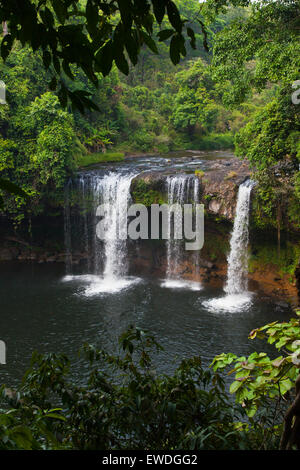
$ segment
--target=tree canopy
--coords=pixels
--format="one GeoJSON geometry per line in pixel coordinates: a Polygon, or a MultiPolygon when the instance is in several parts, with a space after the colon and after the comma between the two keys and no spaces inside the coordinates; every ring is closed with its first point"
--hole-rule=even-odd
{"type": "Polygon", "coordinates": [[[123,0],[119,1],[79,0],[15,0],[11,2],[0,1],[0,20],[8,25],[8,31],[1,42],[1,55],[4,60],[8,57],[15,41],[19,40],[23,46],[27,44],[35,51],[41,48],[43,52],[43,62],[46,69],[50,68],[53,73],[51,88],[55,89],[57,85],[57,77],[59,77],[59,100],[64,107],[69,99],[74,106],[83,111],[85,107],[95,109],[96,105],[88,98],[89,94],[80,90],[71,91],[60,76],[61,70],[73,80],[74,76],[70,66],[75,65],[82,69],[92,83],[98,85],[97,73],[101,72],[105,76],[111,71],[113,63],[125,74],[129,73],[128,59],[135,66],[143,43],[154,53],[158,53],[156,42],[152,39],[154,22],[161,25],[164,17],[168,17],[169,27],[158,32],[159,41],[170,40],[169,48],[171,60],[175,64],[179,63],[181,57],[186,55],[185,43],[188,38],[192,47],[195,48],[195,35],[187,20],[181,17],[175,2],[168,0],[123,0]]]}

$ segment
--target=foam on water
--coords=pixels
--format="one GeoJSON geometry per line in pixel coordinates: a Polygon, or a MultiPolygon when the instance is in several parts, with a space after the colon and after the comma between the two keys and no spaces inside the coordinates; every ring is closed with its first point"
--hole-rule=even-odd
{"type": "Polygon", "coordinates": [[[141,282],[141,278],[119,278],[111,279],[107,278],[99,278],[93,282],[83,291],[83,295],[87,297],[106,294],[114,294],[129,288],[138,283],[141,282]]]}
{"type": "Polygon", "coordinates": [[[135,285],[141,281],[141,279],[136,277],[112,278],[102,277],[102,276],[86,274],[87,275],[68,275],[63,278],[61,282],[74,282],[80,284],[88,284],[79,294],[88,297],[104,294],[114,294],[135,285]]]}
{"type": "Polygon", "coordinates": [[[193,281],[176,279],[166,279],[161,282],[161,287],[163,287],[171,289],[187,289],[195,291],[200,291],[202,288],[201,284],[197,282],[193,281]]]}
{"type": "Polygon", "coordinates": [[[248,292],[237,294],[229,294],[223,297],[218,298],[214,298],[203,302],[202,305],[206,308],[211,312],[216,313],[233,313],[241,311],[245,312],[249,308],[251,307],[252,303],[252,295],[248,292]]]}
{"type": "Polygon", "coordinates": [[[99,277],[94,275],[89,274],[85,274],[83,275],[67,275],[62,278],[62,282],[78,282],[82,283],[87,282],[87,283],[92,282],[95,278],[99,277]]]}

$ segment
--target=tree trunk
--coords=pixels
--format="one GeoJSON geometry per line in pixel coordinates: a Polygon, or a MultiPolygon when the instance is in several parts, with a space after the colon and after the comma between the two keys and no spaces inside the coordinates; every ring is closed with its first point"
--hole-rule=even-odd
{"type": "Polygon", "coordinates": [[[300,374],[296,381],[296,396],[293,402],[289,408],[285,416],[284,430],[281,438],[280,447],[281,450],[290,450],[294,448],[300,450],[300,374]]]}

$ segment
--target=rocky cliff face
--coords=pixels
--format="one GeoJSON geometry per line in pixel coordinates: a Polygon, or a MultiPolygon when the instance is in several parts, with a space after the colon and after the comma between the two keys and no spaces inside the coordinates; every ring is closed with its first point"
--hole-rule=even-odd
{"type": "MultiPolygon", "coordinates": [[[[195,264],[195,259],[190,252],[186,252],[179,269],[180,277],[200,281],[204,284],[222,287],[226,279],[227,267],[227,255],[229,251],[229,243],[235,212],[238,187],[246,179],[250,177],[250,171],[247,164],[234,157],[213,160],[207,164],[205,171],[200,169],[192,172],[187,165],[187,172],[196,176],[200,181],[199,190],[200,201],[205,207],[205,236],[203,248],[195,264]]],[[[282,264],[282,260],[297,259],[297,250],[292,252],[294,242],[284,256],[281,249],[281,260],[277,260],[276,231],[273,242],[271,232],[262,234],[264,239],[264,244],[259,241],[256,233],[250,233],[250,239],[249,288],[291,300],[294,305],[300,304],[300,263],[294,274],[282,264]]],[[[63,233],[61,243],[39,246],[29,240],[24,241],[23,237],[14,235],[8,236],[3,236],[0,248],[0,261],[10,261],[14,260],[40,263],[65,262],[65,256],[63,244],[63,233]]],[[[133,274],[142,274],[147,276],[164,277],[166,270],[166,244],[165,240],[157,241],[146,240],[132,244],[130,259],[133,274]]],[[[168,201],[166,180],[169,175],[177,172],[172,167],[172,172],[165,169],[161,171],[150,171],[139,174],[132,182],[131,191],[133,202],[143,204],[148,207],[152,204],[162,204],[168,201]]],[[[86,263],[88,254],[78,252],[73,255],[74,264],[86,263]]],[[[54,238],[47,229],[49,241],[54,238]]],[[[63,227],[63,221],[59,220],[59,227],[63,227]]]]}
{"type": "MultiPolygon", "coordinates": [[[[212,215],[232,221],[234,217],[236,201],[236,197],[239,185],[250,176],[250,171],[246,162],[242,162],[238,159],[234,157],[229,159],[221,159],[217,161],[212,161],[208,166],[205,171],[197,170],[193,173],[199,178],[200,184],[200,202],[204,204],[206,211],[212,215]]],[[[166,185],[166,180],[169,174],[168,170],[161,172],[154,172],[142,173],[135,178],[132,183],[131,193],[134,203],[142,203],[147,206],[156,203],[160,203],[167,202],[166,185]]]]}
{"type": "MultiPolygon", "coordinates": [[[[199,178],[200,201],[205,207],[205,237],[204,246],[201,252],[196,270],[193,257],[188,254],[182,261],[179,275],[184,278],[201,281],[206,284],[222,287],[226,280],[227,268],[227,256],[229,249],[230,235],[235,214],[236,202],[239,185],[250,176],[250,170],[247,163],[233,157],[210,162],[205,171],[197,170],[193,173],[199,178]]],[[[250,239],[249,287],[257,291],[260,290],[268,294],[289,299],[294,306],[298,304],[297,291],[300,299],[300,265],[296,274],[296,278],[288,272],[287,266],[283,266],[282,259],[293,257],[293,248],[290,244],[281,260],[277,259],[276,235],[269,232],[261,235],[268,241],[261,244],[256,234],[251,232],[250,239]]],[[[167,201],[166,186],[166,179],[169,174],[168,171],[142,173],[133,180],[131,195],[134,201],[149,206],[155,203],[161,204],[167,201]]],[[[139,254],[132,257],[135,270],[146,275],[163,276],[166,269],[166,248],[163,242],[154,245],[149,242],[141,244],[139,254]]],[[[253,188],[253,197],[256,192],[253,188]]]]}
{"type": "Polygon", "coordinates": [[[199,177],[201,181],[201,202],[203,202],[208,212],[217,216],[222,217],[228,220],[233,221],[235,213],[236,197],[239,185],[251,175],[247,163],[241,161],[235,158],[227,160],[213,163],[209,170],[199,177]]]}
{"type": "MultiPolygon", "coordinates": [[[[224,233],[219,232],[209,223],[203,248],[200,253],[195,252],[193,254],[186,252],[186,256],[183,256],[178,267],[178,278],[199,282],[205,287],[216,287],[221,289],[225,284],[227,276],[227,262],[226,255],[228,252],[228,244],[224,233]],[[213,235],[213,243],[209,242],[213,235]]],[[[290,275],[280,272],[277,265],[270,263],[266,264],[262,263],[257,265],[257,268],[249,271],[249,289],[285,302],[290,304],[294,307],[300,306],[298,293],[296,284],[291,279],[290,275]]],[[[132,247],[132,251],[129,253],[131,270],[131,274],[148,277],[161,278],[165,277],[167,266],[166,246],[165,242],[157,243],[150,241],[140,241],[138,250],[132,247]]]]}

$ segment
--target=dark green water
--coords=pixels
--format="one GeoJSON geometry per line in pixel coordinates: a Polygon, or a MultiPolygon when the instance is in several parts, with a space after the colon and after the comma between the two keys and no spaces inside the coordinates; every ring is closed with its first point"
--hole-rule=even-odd
{"type": "Polygon", "coordinates": [[[221,291],[212,290],[169,289],[161,286],[160,280],[145,279],[113,293],[86,295],[85,290],[88,284],[81,279],[63,282],[64,265],[33,265],[7,263],[0,266],[0,296],[1,302],[0,325],[0,339],[6,342],[7,350],[7,365],[0,365],[1,382],[13,387],[17,384],[28,366],[31,355],[34,350],[41,352],[63,352],[76,361],[75,373],[78,380],[84,378],[84,371],[77,356],[77,351],[84,342],[89,342],[112,351],[116,350],[118,336],[130,323],[152,331],[165,350],[153,358],[158,370],[166,373],[171,372],[181,359],[196,355],[200,355],[207,366],[214,356],[222,352],[233,352],[237,354],[248,354],[256,350],[267,350],[265,344],[259,340],[251,341],[247,339],[250,330],[254,328],[275,320],[288,320],[291,315],[290,310],[273,302],[269,299],[256,296],[252,296],[252,302],[237,312],[218,312],[210,311],[203,306],[203,302],[223,295],[221,291]]]}

